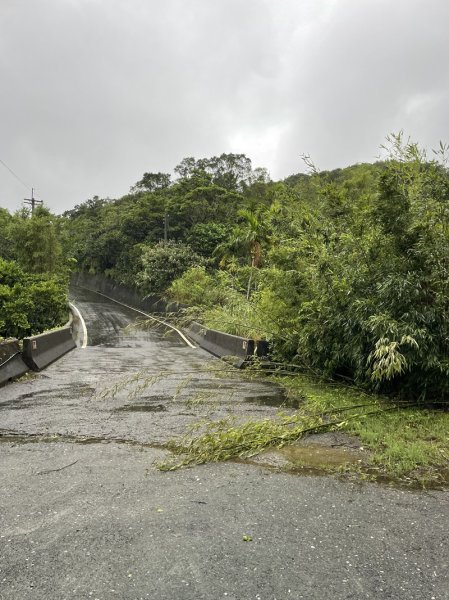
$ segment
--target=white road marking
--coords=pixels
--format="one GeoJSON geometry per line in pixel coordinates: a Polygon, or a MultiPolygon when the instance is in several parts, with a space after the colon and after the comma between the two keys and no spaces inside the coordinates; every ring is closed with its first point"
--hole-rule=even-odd
{"type": "Polygon", "coordinates": [[[159,319],[132,306],[126,304],[122,302],[116,300],[100,292],[93,290],[89,288],[83,288],[100,295],[116,303],[134,311],[143,315],[155,321],[160,323],[176,332],[190,348],[196,348],[179,329],[161,319],[159,319]]]}
{"type": "Polygon", "coordinates": [[[83,333],[83,341],[81,346],[80,347],[82,348],[86,348],[88,340],[87,332],[87,328],[84,320],[79,310],[73,303],[69,303],[69,305],[72,309],[77,315],[80,320],[81,325],[83,333]]]}

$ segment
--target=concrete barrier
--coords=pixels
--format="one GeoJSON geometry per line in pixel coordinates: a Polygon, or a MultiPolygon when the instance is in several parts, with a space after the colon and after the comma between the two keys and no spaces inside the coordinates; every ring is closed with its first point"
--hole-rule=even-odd
{"type": "Polygon", "coordinates": [[[6,341],[0,342],[0,385],[25,374],[29,369],[22,359],[22,355],[18,340],[10,340],[6,341]]]}
{"type": "Polygon", "coordinates": [[[176,312],[180,306],[175,303],[168,303],[156,296],[152,296],[142,297],[136,289],[118,283],[102,274],[92,274],[81,272],[74,272],[71,277],[71,283],[76,286],[84,287],[94,291],[100,292],[117,300],[146,312],[157,313],[176,312]]]}
{"type": "MultiPolygon", "coordinates": [[[[250,339],[228,334],[215,330],[209,329],[193,321],[188,327],[183,329],[187,336],[207,351],[221,358],[227,356],[237,357],[233,364],[239,367],[252,358],[257,357],[262,358],[268,356],[268,342],[250,339]]],[[[92,274],[79,272],[72,274],[71,280],[72,284],[102,293],[126,304],[147,312],[175,312],[184,306],[175,303],[169,304],[156,297],[141,298],[137,290],[115,282],[111,279],[101,274],[92,274]]]]}
{"type": "Polygon", "coordinates": [[[184,330],[188,336],[200,346],[211,353],[221,358],[226,356],[235,357],[234,365],[240,367],[249,360],[256,357],[261,358],[266,357],[268,353],[268,342],[263,340],[255,340],[232,335],[208,328],[196,322],[193,322],[184,330]]]}
{"type": "Polygon", "coordinates": [[[72,336],[71,327],[68,325],[59,329],[23,339],[23,361],[32,369],[38,372],[77,346],[72,336]]]}

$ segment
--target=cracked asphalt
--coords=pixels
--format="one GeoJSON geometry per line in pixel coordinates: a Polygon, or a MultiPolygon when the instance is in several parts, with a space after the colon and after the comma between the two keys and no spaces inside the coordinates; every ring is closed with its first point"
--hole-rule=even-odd
{"type": "Polygon", "coordinates": [[[191,349],[174,335],[133,325],[136,313],[80,288],[72,290],[72,300],[86,319],[89,347],[76,349],[42,372],[0,389],[0,596],[1,600],[138,599],[182,600],[197,599],[259,600],[312,599],[358,599],[449,600],[449,494],[441,491],[408,491],[366,483],[343,482],[331,477],[300,477],[244,463],[213,464],[166,473],[159,472],[152,463],[167,456],[162,444],[201,419],[214,419],[236,414],[237,420],[274,415],[283,397],[273,385],[245,379],[199,348],[191,349]]]}

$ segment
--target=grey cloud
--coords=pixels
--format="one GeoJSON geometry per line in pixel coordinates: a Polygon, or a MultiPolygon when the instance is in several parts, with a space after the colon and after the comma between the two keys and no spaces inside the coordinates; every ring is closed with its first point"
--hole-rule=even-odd
{"type": "Polygon", "coordinates": [[[449,79],[444,63],[449,50],[449,43],[444,29],[449,17],[449,6],[443,2],[403,2],[342,2],[334,7],[332,18],[314,36],[309,38],[308,53],[310,59],[300,77],[291,79],[290,96],[295,97],[300,107],[289,135],[284,140],[278,162],[280,170],[294,168],[294,159],[303,151],[310,152],[322,167],[330,168],[364,160],[373,160],[378,152],[378,146],[389,132],[403,129],[425,145],[431,145],[447,135],[447,121],[443,107],[449,92],[449,79]]]}
{"type": "MultiPolygon", "coordinates": [[[[0,7],[0,67],[2,87],[1,99],[0,157],[30,185],[34,185],[53,210],[62,211],[94,195],[116,197],[127,192],[146,170],[169,171],[186,155],[208,156],[226,151],[246,152],[257,166],[266,166],[276,178],[301,170],[300,153],[309,151],[323,168],[374,158],[379,143],[389,131],[403,128],[426,144],[446,136],[448,76],[443,64],[449,46],[444,29],[449,17],[449,5],[443,0],[424,1],[332,0],[213,0],[2,0],[0,7]]],[[[15,209],[27,191],[0,164],[0,205],[15,209]]]]}

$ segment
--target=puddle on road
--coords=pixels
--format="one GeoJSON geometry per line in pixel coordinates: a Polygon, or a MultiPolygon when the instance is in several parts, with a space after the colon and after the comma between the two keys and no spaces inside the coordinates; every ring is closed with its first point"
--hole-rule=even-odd
{"type": "Polygon", "coordinates": [[[367,455],[361,451],[346,447],[338,447],[324,446],[320,444],[310,444],[306,445],[291,445],[280,448],[271,448],[250,459],[249,462],[273,467],[286,469],[290,472],[304,472],[304,469],[308,470],[319,471],[322,475],[325,470],[332,470],[349,465],[361,465],[367,455]]]}
{"type": "Polygon", "coordinates": [[[364,451],[346,446],[335,447],[312,443],[303,446],[295,445],[269,449],[249,459],[239,459],[235,461],[260,466],[271,470],[285,472],[292,475],[301,476],[315,476],[340,475],[344,480],[365,481],[391,486],[401,489],[418,490],[447,490],[449,486],[449,468],[436,468],[428,472],[422,472],[418,469],[408,476],[394,477],[368,464],[368,454],[364,451]]]}
{"type": "Polygon", "coordinates": [[[135,404],[131,405],[125,405],[115,409],[115,412],[162,412],[168,410],[165,406],[161,404],[135,404]]]}
{"type": "Polygon", "coordinates": [[[43,389],[25,393],[18,395],[16,398],[0,403],[0,410],[5,409],[17,409],[32,408],[38,404],[42,408],[42,400],[58,398],[63,399],[75,399],[93,395],[95,388],[86,384],[73,383],[49,389],[43,389]]]}
{"type": "Polygon", "coordinates": [[[340,447],[328,447],[320,445],[311,445],[305,446],[286,446],[276,451],[293,465],[297,466],[306,465],[312,467],[336,467],[343,466],[347,464],[360,464],[366,457],[365,453],[350,448],[340,447]]]}
{"type": "MultiPolygon", "coordinates": [[[[53,389],[45,389],[43,390],[39,390],[32,392],[21,394],[15,399],[10,402],[19,402],[17,401],[35,398],[39,398],[42,396],[46,396],[52,394],[54,394],[55,390],[53,389]]],[[[5,404],[7,403],[3,403],[1,404],[5,404]]]]}
{"type": "Polygon", "coordinates": [[[195,389],[200,389],[214,393],[218,392],[222,390],[228,390],[237,391],[240,382],[237,381],[229,383],[216,383],[216,380],[209,379],[205,381],[192,379],[188,382],[191,387],[195,387],[195,389]]]}
{"type": "Polygon", "coordinates": [[[287,392],[284,390],[277,390],[273,392],[274,393],[255,396],[245,396],[244,401],[250,403],[257,404],[263,406],[281,407],[290,408],[299,408],[301,400],[297,398],[289,398],[287,392]]]}

